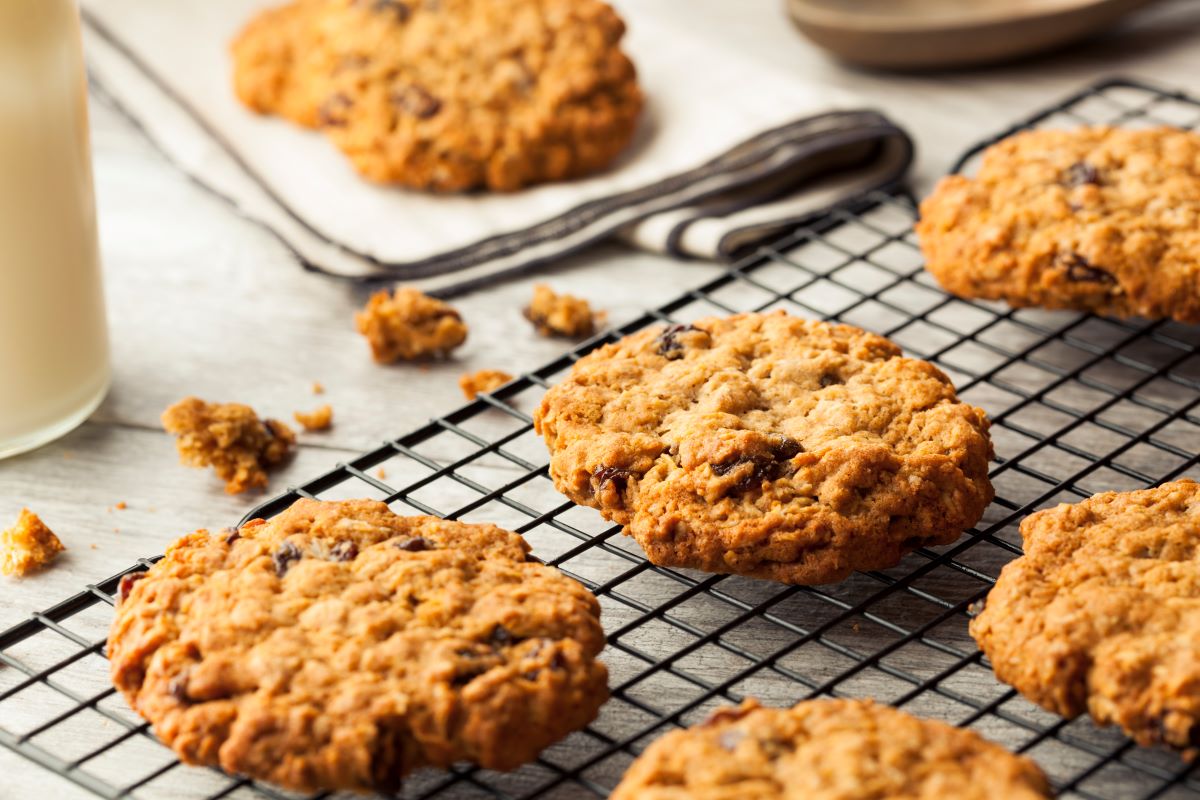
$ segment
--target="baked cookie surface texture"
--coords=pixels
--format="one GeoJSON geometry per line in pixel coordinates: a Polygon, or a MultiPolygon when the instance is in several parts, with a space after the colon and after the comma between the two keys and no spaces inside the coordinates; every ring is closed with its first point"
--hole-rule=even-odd
{"type": "Polygon", "coordinates": [[[467,761],[494,769],[511,769],[534,758],[542,749],[591,721],[607,696],[605,667],[595,659],[604,645],[597,601],[584,587],[555,570],[528,559],[528,547],[518,535],[495,527],[395,515],[384,504],[371,501],[324,502],[301,500],[276,517],[217,532],[197,531],[177,541],[153,568],[124,578],[108,645],[113,682],[136,711],[152,723],[156,734],[188,764],[212,765],[299,791],[334,789],[395,791],[404,776],[419,768],[467,761]]]}
{"type": "Polygon", "coordinates": [[[581,176],[606,167],[631,141],[643,102],[632,63],[619,47],[625,23],[601,0],[295,0],[254,17],[233,43],[234,89],[243,103],[258,112],[278,115],[325,132],[365,177],[374,181],[442,192],[477,188],[508,192],[532,184],[581,176]]]}
{"type": "Polygon", "coordinates": [[[697,320],[692,324],[650,328],[600,348],[578,361],[568,376],[545,395],[533,418],[551,453],[550,473],[557,488],[578,504],[595,507],[637,539],[653,563],[807,584],[841,580],[854,570],[887,568],[918,546],[950,543],[977,521],[994,494],[987,476],[991,447],[984,412],[957,399],[950,380],[930,363],[903,357],[899,346],[854,327],[798,319],[779,312],[697,320]]]}
{"type": "Polygon", "coordinates": [[[946,290],[961,297],[1004,300],[1012,305],[1081,310],[1118,317],[1172,318],[1186,322],[1200,322],[1200,135],[1167,127],[1143,130],[1096,127],[1071,130],[1042,130],[1015,134],[986,150],[976,176],[948,175],[922,204],[917,230],[928,269],[946,290]]]}
{"type": "Polygon", "coordinates": [[[1044,776],[1031,760],[1013,754],[973,732],[917,717],[868,700],[806,700],[789,709],[763,708],[754,701],[716,711],[705,723],[661,736],[632,764],[611,800],[849,800],[897,798],[908,800],[1041,800],[1052,796],[1044,776]]]}
{"type": "Polygon", "coordinates": [[[1020,525],[1026,554],[1005,566],[982,611],[971,623],[970,632],[991,662],[997,677],[1043,708],[1070,718],[1089,712],[1100,725],[1116,724],[1143,746],[1162,744],[1193,753],[1200,742],[1200,503],[1200,484],[1184,479],[1144,491],[1103,493],[1072,505],[1064,504],[1029,515],[1020,525]]]}

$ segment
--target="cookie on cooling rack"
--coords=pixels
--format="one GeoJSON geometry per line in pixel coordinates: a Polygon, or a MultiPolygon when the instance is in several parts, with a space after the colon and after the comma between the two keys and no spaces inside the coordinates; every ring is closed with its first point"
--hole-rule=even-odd
{"type": "Polygon", "coordinates": [[[994,494],[987,476],[991,447],[983,411],[958,400],[949,378],[928,362],[902,357],[900,348],[885,338],[852,327],[798,319],[781,312],[702,319],[692,324],[647,329],[595,351],[578,361],[567,378],[544,395],[534,419],[551,452],[550,473],[557,488],[577,503],[595,507],[637,539],[653,563],[807,584],[838,581],[854,570],[887,568],[918,546],[950,543],[977,521],[994,494]]]}
{"type": "Polygon", "coordinates": [[[552,568],[527,560],[528,547],[518,535],[494,527],[395,515],[382,503],[370,501],[324,502],[301,500],[270,521],[255,520],[236,530],[194,532],[175,543],[150,571],[125,577],[107,647],[114,683],[135,710],[152,723],[156,734],[188,764],[210,765],[300,791],[324,789],[397,790],[403,776],[419,768],[466,761],[502,771],[529,761],[547,746],[591,721],[607,696],[605,667],[595,659],[604,645],[597,600],[584,587],[552,568]]]}
{"type": "Polygon", "coordinates": [[[1005,566],[982,611],[971,623],[970,632],[990,660],[998,678],[1038,705],[1070,719],[1088,711],[1100,725],[1117,724],[1141,745],[1163,744],[1194,753],[1200,742],[1200,553],[1200,484],[1184,479],[1144,491],[1103,493],[1073,505],[1065,504],[1030,515],[1020,524],[1026,554],[1005,566]]]}
{"type": "Polygon", "coordinates": [[[1172,128],[1142,130],[1094,127],[1071,130],[1042,130],[1015,134],[986,150],[976,176],[951,175],[943,179],[922,205],[917,230],[929,270],[948,292],[964,297],[1003,300],[1013,305],[1082,310],[1121,317],[1172,318],[1190,323],[1200,322],[1200,135],[1172,128]]]}
{"type": "Polygon", "coordinates": [[[970,731],[913,716],[893,708],[859,700],[811,700],[787,709],[763,708],[753,701],[716,711],[706,722],[686,730],[670,732],[653,743],[630,767],[611,800],[658,800],[726,798],[833,800],[854,797],[957,798],[961,800],[1041,800],[1052,796],[1045,778],[1033,761],[1016,755],[970,731]]]}
{"type": "Polygon", "coordinates": [[[439,191],[456,191],[478,188],[503,191],[592,173],[608,165],[632,139],[643,101],[633,65],[619,47],[625,24],[609,6],[597,0],[414,0],[297,0],[264,12],[249,23],[233,44],[235,90],[248,107],[323,130],[349,157],[357,170],[371,180],[439,191]]]}

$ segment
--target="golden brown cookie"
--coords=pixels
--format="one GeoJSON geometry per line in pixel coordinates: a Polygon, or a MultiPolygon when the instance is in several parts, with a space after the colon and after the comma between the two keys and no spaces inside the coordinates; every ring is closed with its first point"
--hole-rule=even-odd
{"type": "Polygon", "coordinates": [[[718,709],[705,723],[661,736],[633,763],[610,800],[858,800],[862,798],[920,800],[1043,800],[1052,796],[1044,775],[1031,760],[1015,755],[974,733],[867,701],[838,699],[804,701],[789,709],[763,708],[750,699],[739,707],[718,709]]]}
{"type": "Polygon", "coordinates": [[[987,149],[976,176],[948,175],[922,204],[917,230],[928,269],[948,291],[962,297],[1004,300],[1013,305],[1082,310],[1122,317],[1172,318],[1187,322],[1200,322],[1200,135],[1172,128],[1137,130],[1097,127],[1072,130],[1041,130],[1016,134],[987,149]]]}
{"type": "Polygon", "coordinates": [[[983,411],[958,400],[949,379],[930,363],[906,358],[891,341],[852,327],[798,319],[781,312],[701,319],[691,325],[646,329],[579,359],[566,379],[546,393],[534,419],[551,452],[550,473],[558,489],[577,503],[594,507],[638,539],[651,562],[807,584],[841,580],[854,570],[886,569],[915,547],[950,543],[978,520],[993,494],[987,473],[991,447],[983,411]]]}
{"type": "Polygon", "coordinates": [[[410,287],[398,287],[391,293],[385,290],[374,293],[365,308],[355,315],[356,328],[369,342],[373,357],[378,363],[390,363],[400,360],[414,360],[444,357],[465,342],[469,331],[459,313],[443,301],[428,296],[410,287]]]}
{"type": "Polygon", "coordinates": [[[643,102],[633,65],[619,47],[625,24],[607,4],[596,0],[295,0],[252,19],[233,44],[235,90],[244,104],[261,113],[279,114],[305,126],[320,128],[349,156],[356,169],[371,180],[442,192],[478,188],[509,192],[531,184],[585,175],[607,166],[632,138],[643,102]]]}
{"type": "Polygon", "coordinates": [[[233,494],[266,486],[269,470],[287,460],[295,443],[295,434],[286,424],[274,419],[260,419],[251,407],[237,403],[208,403],[198,398],[188,397],[164,410],[161,420],[165,430],[177,437],[176,444],[182,463],[196,467],[211,466],[220,479],[226,482],[226,492],[233,494]]]}
{"type": "Polygon", "coordinates": [[[607,696],[605,667],[595,659],[604,645],[597,600],[584,587],[554,569],[528,559],[529,548],[518,535],[495,527],[394,515],[385,504],[371,501],[324,502],[301,500],[270,521],[255,520],[236,530],[198,531],[179,540],[152,569],[124,578],[107,649],[114,683],[135,710],[153,724],[156,734],[188,764],[212,765],[299,791],[335,789],[396,791],[403,777],[422,767],[446,767],[461,760],[504,771],[533,759],[542,749],[591,721],[607,696]]]}
{"type": "Polygon", "coordinates": [[[1048,710],[1072,718],[1087,712],[1101,725],[1117,724],[1141,745],[1163,744],[1194,753],[1200,741],[1200,484],[1182,479],[1144,491],[1103,493],[1073,505],[1063,504],[1028,516],[1020,525],[1026,554],[1005,566],[982,611],[970,624],[971,633],[990,660],[998,678],[1048,710]]]}

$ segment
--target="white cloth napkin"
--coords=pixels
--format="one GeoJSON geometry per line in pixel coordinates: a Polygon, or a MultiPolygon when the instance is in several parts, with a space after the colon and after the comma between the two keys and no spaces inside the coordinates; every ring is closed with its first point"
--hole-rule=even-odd
{"type": "Polygon", "coordinates": [[[633,145],[608,172],[584,179],[540,186],[511,194],[435,195],[367,184],[322,134],[248,111],[238,103],[231,88],[228,42],[264,2],[260,0],[81,0],[89,67],[95,87],[137,122],[171,161],[277,235],[308,268],[346,277],[400,281],[445,294],[550,260],[616,234],[645,249],[709,259],[722,258],[788,224],[862,192],[897,181],[912,159],[912,145],[905,133],[876,112],[859,109],[853,97],[748,63],[743,57],[688,35],[683,26],[643,9],[635,0],[616,4],[629,29],[624,45],[636,64],[648,101],[633,145]]]}

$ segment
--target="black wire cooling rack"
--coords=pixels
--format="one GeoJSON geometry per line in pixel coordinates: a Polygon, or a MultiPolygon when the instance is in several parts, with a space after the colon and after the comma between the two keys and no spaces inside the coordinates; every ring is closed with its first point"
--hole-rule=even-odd
{"type": "MultiPolygon", "coordinates": [[[[397,511],[503,524],[524,534],[540,557],[588,585],[603,604],[613,696],[594,724],[544,752],[538,761],[508,775],[467,767],[415,775],[401,794],[405,798],[577,798],[605,797],[638,751],[673,725],[694,723],[716,705],[752,696],[780,705],[819,695],[866,696],[971,729],[1037,759],[1063,796],[1094,798],[1200,798],[1200,777],[1172,753],[1136,747],[1117,732],[1045,713],[997,682],[966,632],[970,606],[985,594],[1002,565],[1019,553],[1017,523],[1030,511],[1104,490],[1142,488],[1195,471],[1200,442],[1200,329],[1167,322],[1118,321],[1071,313],[1013,309],[949,297],[924,273],[913,235],[914,204],[902,194],[875,194],[751,253],[722,276],[496,391],[264,504],[249,516],[272,516],[301,496],[328,499],[368,496],[389,501],[397,511]],[[805,587],[656,567],[595,512],[566,502],[547,479],[547,454],[528,416],[544,392],[587,350],[647,325],[777,307],[808,317],[845,321],[882,333],[949,373],[963,398],[988,410],[997,454],[991,477],[998,495],[978,527],[952,546],[916,551],[893,570],[858,574],[835,586],[805,587]]],[[[102,650],[118,575],[0,634],[0,743],[105,798],[291,798],[295,795],[208,769],[183,768],[109,686],[102,650]]],[[[1200,122],[1200,102],[1124,80],[1099,84],[1014,127],[1171,124],[1192,129],[1200,122]]],[[[969,172],[986,141],[968,153],[958,166],[969,172]]]]}

